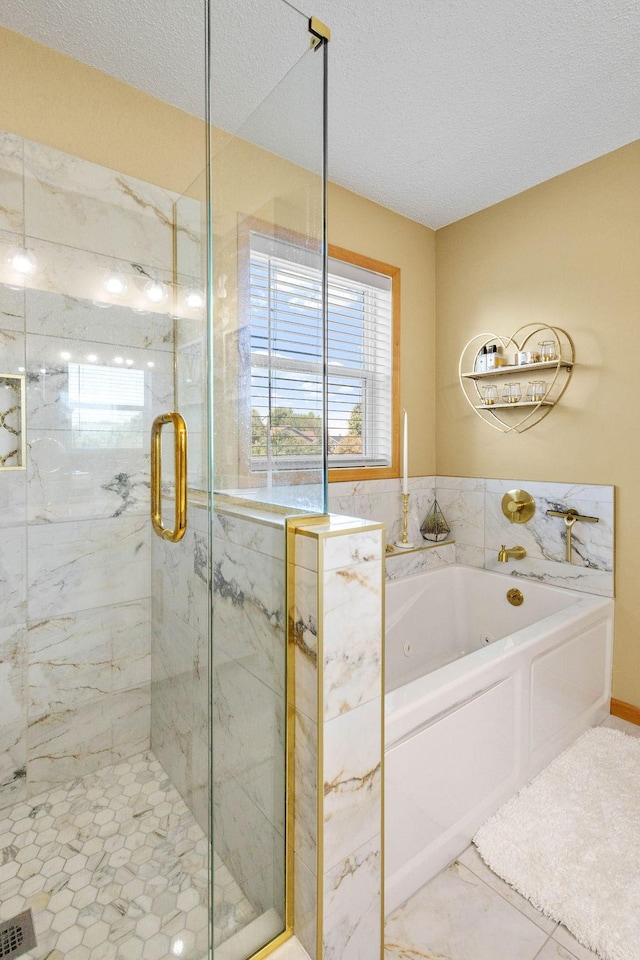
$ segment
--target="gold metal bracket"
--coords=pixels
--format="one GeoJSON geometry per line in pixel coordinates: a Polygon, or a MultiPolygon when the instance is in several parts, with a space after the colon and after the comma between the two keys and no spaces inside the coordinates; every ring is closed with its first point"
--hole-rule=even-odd
{"type": "Polygon", "coordinates": [[[322,42],[329,42],[331,38],[331,29],[323,23],[317,18],[313,16],[309,18],[309,31],[312,35],[310,43],[311,48],[315,49],[320,46],[322,42]]]}
{"type": "Polygon", "coordinates": [[[549,516],[559,517],[564,519],[566,530],[566,562],[572,562],[572,529],[575,523],[579,521],[591,523],[595,523],[599,522],[599,518],[585,515],[581,515],[574,509],[570,509],[564,512],[560,511],[548,510],[545,513],[549,516]]]}
{"type": "Polygon", "coordinates": [[[502,513],[513,523],[526,523],[534,516],[536,508],[534,498],[524,490],[518,489],[507,492],[502,499],[502,513]]]}

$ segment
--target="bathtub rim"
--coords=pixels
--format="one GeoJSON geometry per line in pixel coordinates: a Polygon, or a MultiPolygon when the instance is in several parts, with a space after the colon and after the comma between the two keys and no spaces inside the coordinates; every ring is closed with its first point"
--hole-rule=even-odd
{"type": "MultiPolygon", "coordinates": [[[[526,657],[532,652],[541,653],[586,628],[602,620],[613,619],[614,603],[613,599],[547,584],[534,583],[536,587],[569,595],[570,601],[565,608],[543,617],[532,624],[469,653],[413,680],[385,692],[385,750],[390,749],[422,722],[419,715],[429,703],[448,699],[457,686],[463,686],[471,675],[476,675],[478,689],[483,687],[483,675],[502,667],[506,676],[512,668],[512,662],[521,655],[526,657]]],[[[435,571],[420,572],[407,579],[424,578],[450,568],[474,570],[478,575],[499,577],[510,583],[521,578],[457,564],[453,564],[435,571]]]]}

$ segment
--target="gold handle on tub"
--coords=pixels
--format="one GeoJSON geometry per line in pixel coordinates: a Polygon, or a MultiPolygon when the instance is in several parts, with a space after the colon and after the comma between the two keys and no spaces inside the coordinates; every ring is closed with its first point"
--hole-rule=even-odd
{"type": "Polygon", "coordinates": [[[179,413],[174,411],[162,414],[154,419],[151,434],[151,518],[154,531],[160,537],[171,542],[179,542],[185,534],[187,523],[187,430],[185,421],[179,413]],[[175,498],[175,520],[173,529],[165,528],[162,521],[162,474],[161,465],[162,459],[161,442],[162,428],[170,422],[174,428],[175,498]]]}

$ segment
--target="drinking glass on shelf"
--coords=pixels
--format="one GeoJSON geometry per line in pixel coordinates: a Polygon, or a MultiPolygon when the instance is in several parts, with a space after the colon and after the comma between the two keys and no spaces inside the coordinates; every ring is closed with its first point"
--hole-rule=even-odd
{"type": "Polygon", "coordinates": [[[556,360],[558,356],[556,340],[545,340],[538,344],[540,356],[542,362],[548,362],[556,360]]]}
{"type": "Polygon", "coordinates": [[[483,385],[483,403],[486,405],[491,405],[496,403],[498,399],[498,387],[494,384],[483,385]]]}
{"type": "Polygon", "coordinates": [[[519,382],[512,382],[504,385],[502,395],[503,401],[507,403],[517,403],[521,398],[521,386],[519,382]]]}
{"type": "Polygon", "coordinates": [[[546,382],[540,381],[531,381],[528,386],[527,395],[527,399],[533,402],[538,402],[542,401],[546,393],[547,386],[546,382]]]}

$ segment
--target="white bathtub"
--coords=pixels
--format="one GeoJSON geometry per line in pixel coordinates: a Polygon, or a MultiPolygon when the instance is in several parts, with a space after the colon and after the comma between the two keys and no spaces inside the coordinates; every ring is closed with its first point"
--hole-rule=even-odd
{"type": "Polygon", "coordinates": [[[385,867],[385,912],[395,908],[466,848],[475,831],[496,808],[587,728],[598,723],[609,714],[614,601],[500,574],[454,565],[387,584],[386,600],[385,867]],[[510,606],[506,598],[507,590],[517,587],[525,597],[521,607],[510,606]],[[482,640],[488,636],[496,639],[487,645],[482,640]]]}

